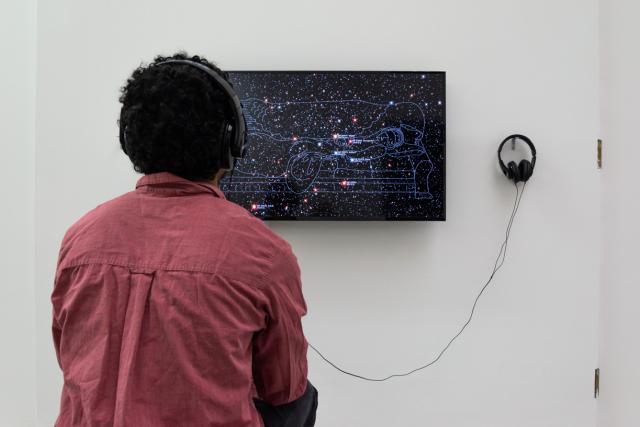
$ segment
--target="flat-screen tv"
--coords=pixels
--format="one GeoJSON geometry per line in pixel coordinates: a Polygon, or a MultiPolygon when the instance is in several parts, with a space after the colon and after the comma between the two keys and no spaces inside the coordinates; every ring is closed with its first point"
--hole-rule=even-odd
{"type": "Polygon", "coordinates": [[[248,145],[246,156],[236,164],[235,170],[222,181],[221,188],[229,200],[243,206],[258,218],[293,220],[445,220],[445,167],[446,127],[445,72],[281,71],[238,71],[230,73],[230,79],[241,100],[248,130],[248,145]]]}

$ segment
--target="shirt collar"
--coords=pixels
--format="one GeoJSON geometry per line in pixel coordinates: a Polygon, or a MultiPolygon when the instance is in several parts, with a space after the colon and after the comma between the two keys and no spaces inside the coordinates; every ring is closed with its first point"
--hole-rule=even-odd
{"type": "Polygon", "coordinates": [[[136,182],[136,191],[148,191],[157,192],[169,195],[181,195],[203,193],[208,192],[221,199],[226,199],[219,187],[209,182],[199,181],[192,181],[178,176],[168,172],[160,172],[144,175],[136,182]]]}

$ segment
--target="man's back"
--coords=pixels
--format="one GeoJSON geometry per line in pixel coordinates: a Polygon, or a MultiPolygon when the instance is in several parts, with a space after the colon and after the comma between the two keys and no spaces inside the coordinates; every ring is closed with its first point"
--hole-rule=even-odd
{"type": "Polygon", "coordinates": [[[289,245],[243,209],[225,200],[219,189],[212,185],[189,181],[165,172],[142,177],[135,190],[92,210],[68,230],[62,245],[52,298],[54,308],[53,331],[57,355],[65,380],[57,426],[218,426],[253,427],[263,425],[252,398],[257,397],[275,406],[300,398],[307,386],[306,344],[299,319],[306,313],[297,263],[289,245]]]}

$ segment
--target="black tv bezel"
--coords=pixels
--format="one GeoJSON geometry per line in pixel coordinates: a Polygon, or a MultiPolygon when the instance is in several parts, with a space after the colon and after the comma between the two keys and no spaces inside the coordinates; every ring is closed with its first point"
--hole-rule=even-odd
{"type": "Polygon", "coordinates": [[[276,73],[299,74],[312,74],[316,73],[331,74],[357,73],[364,74],[441,74],[443,79],[444,89],[443,111],[444,115],[444,120],[442,132],[444,137],[443,152],[444,161],[442,167],[443,174],[442,217],[434,218],[430,218],[419,216],[414,217],[410,216],[399,218],[379,216],[363,217],[334,217],[330,216],[322,217],[274,216],[263,216],[251,215],[257,218],[267,221],[362,221],[378,222],[380,221],[403,222],[407,221],[416,222],[445,222],[447,210],[447,178],[446,169],[447,157],[446,153],[447,141],[447,98],[446,71],[412,71],[382,70],[224,70],[230,74],[237,73],[270,74],[276,73]]]}

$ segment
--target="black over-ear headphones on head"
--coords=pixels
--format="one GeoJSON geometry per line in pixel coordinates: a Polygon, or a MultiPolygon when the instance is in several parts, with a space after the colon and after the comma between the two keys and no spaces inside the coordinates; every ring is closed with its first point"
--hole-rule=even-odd
{"type": "Polygon", "coordinates": [[[502,171],[507,178],[512,180],[516,183],[521,182],[525,182],[532,176],[536,161],[536,148],[529,138],[520,134],[514,134],[505,138],[499,146],[498,153],[499,164],[502,171]],[[517,164],[513,161],[510,161],[506,166],[501,157],[501,153],[504,146],[509,140],[514,142],[519,139],[523,141],[527,144],[531,151],[532,155],[531,161],[524,159],[517,164]]]}
{"type": "MultiPolygon", "coordinates": [[[[231,121],[225,120],[224,124],[222,141],[220,143],[219,160],[220,159],[219,167],[223,169],[233,169],[236,159],[244,157],[246,150],[246,139],[247,130],[240,100],[229,82],[223,77],[213,70],[201,63],[189,60],[173,59],[159,63],[158,65],[171,64],[185,64],[199,69],[209,75],[218,87],[225,93],[232,115],[231,121]]],[[[120,140],[123,147],[126,147],[126,128],[121,124],[120,129],[120,140]]]]}

